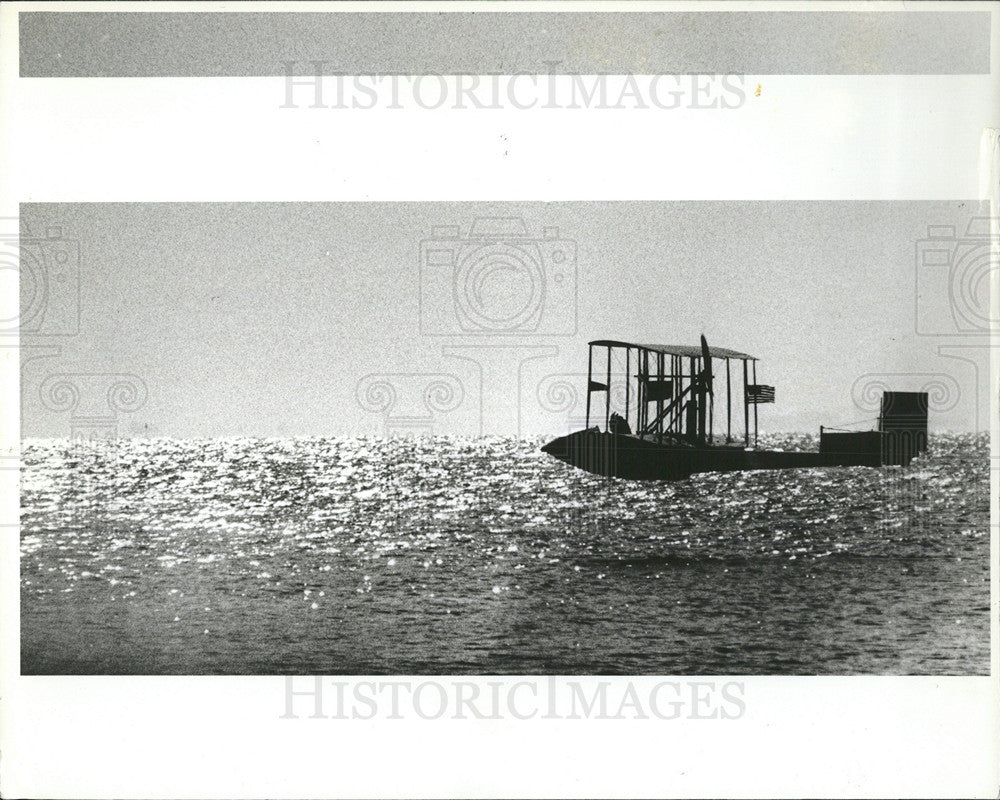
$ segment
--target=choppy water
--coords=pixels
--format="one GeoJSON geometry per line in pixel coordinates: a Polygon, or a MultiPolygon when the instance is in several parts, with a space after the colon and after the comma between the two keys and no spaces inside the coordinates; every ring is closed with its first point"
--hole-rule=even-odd
{"type": "MultiPolygon", "coordinates": [[[[538,452],[538,443],[506,439],[337,439],[74,442],[29,440],[23,447],[21,601],[23,673],[626,674],[988,674],[989,649],[989,458],[987,437],[936,436],[929,453],[906,470],[853,468],[701,475],[680,483],[609,482],[570,468],[538,452]]],[[[788,437],[768,443],[789,448],[813,446],[809,437],[788,437]]]]}

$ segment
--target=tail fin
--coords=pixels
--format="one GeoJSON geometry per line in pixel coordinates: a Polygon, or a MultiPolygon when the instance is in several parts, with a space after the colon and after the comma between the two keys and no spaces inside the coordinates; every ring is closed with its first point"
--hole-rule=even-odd
{"type": "Polygon", "coordinates": [[[907,392],[885,391],[883,395],[878,428],[883,434],[882,464],[907,465],[914,457],[927,450],[928,392],[907,392]]]}

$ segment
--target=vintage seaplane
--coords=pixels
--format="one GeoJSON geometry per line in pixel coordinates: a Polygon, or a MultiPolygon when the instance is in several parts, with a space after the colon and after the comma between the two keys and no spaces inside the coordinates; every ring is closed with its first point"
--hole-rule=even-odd
{"type": "Polygon", "coordinates": [[[570,465],[603,476],[631,479],[678,480],[703,472],[846,466],[906,465],[927,447],[927,393],[884,391],[877,429],[865,431],[820,430],[820,450],[811,452],[758,449],[758,405],[776,401],[774,387],[756,383],[756,357],[725,348],[709,347],[703,335],[700,347],[642,344],[600,339],[589,343],[585,428],[545,444],[541,450],[570,465]],[[612,412],[612,352],[625,350],[625,417],[612,412]],[[725,363],[726,436],[714,434],[715,362],[725,363]],[[733,437],[733,384],[731,366],[733,361],[742,363],[743,436],[739,440],[733,437]],[[604,395],[604,430],[590,426],[592,395],[604,395]],[[606,382],[594,380],[594,348],[606,348],[606,382]],[[629,412],[635,398],[635,414],[629,412]],[[751,445],[751,406],[753,420],[751,445]]]}

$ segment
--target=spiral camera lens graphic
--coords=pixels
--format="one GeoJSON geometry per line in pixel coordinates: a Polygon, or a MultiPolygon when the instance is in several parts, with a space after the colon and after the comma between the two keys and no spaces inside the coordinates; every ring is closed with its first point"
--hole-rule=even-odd
{"type": "MultiPolygon", "coordinates": [[[[22,249],[19,257],[15,252],[7,251],[0,256],[0,272],[6,285],[3,294],[5,299],[0,316],[0,327],[10,330],[20,326],[21,330],[36,328],[40,324],[48,295],[47,272],[27,250],[22,249]]],[[[16,242],[12,248],[18,248],[16,242]]]]}
{"type": "Polygon", "coordinates": [[[990,300],[991,281],[1000,268],[987,245],[967,251],[955,265],[951,287],[954,311],[970,327],[978,329],[990,329],[993,321],[991,317],[990,300]]]}
{"type": "Polygon", "coordinates": [[[462,258],[456,270],[454,284],[456,306],[467,321],[476,327],[496,331],[511,331],[527,327],[539,317],[545,298],[545,282],[540,255],[531,253],[526,247],[516,247],[504,244],[480,246],[462,258]]]}
{"type": "MultiPolygon", "coordinates": [[[[19,320],[18,295],[18,267],[15,260],[5,253],[0,259],[0,291],[4,297],[0,308],[0,323],[6,330],[15,326],[19,320]]],[[[29,286],[26,281],[21,290],[27,300],[29,300],[29,293],[33,294],[33,286],[29,286]]]]}

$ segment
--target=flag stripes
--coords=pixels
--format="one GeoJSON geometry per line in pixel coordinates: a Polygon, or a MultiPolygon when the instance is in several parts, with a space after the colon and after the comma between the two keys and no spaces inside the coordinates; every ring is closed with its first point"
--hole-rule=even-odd
{"type": "Polygon", "coordinates": [[[747,385],[746,395],[748,404],[763,404],[775,402],[775,388],[772,386],[756,384],[747,385]]]}

